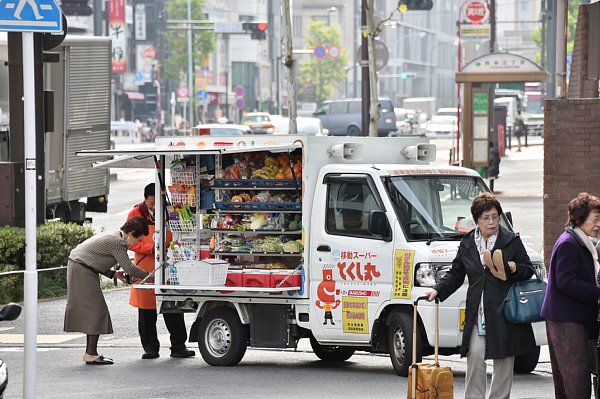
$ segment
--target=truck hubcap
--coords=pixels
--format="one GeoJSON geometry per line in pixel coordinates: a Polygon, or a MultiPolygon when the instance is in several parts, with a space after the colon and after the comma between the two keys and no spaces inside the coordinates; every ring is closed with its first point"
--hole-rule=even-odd
{"type": "Polygon", "coordinates": [[[396,328],[394,332],[394,348],[393,348],[395,356],[399,361],[403,361],[406,355],[405,339],[403,331],[401,328],[396,328]]]}
{"type": "Polygon", "coordinates": [[[227,323],[221,319],[215,319],[209,326],[205,337],[206,341],[206,347],[214,357],[221,357],[228,353],[231,343],[231,332],[227,323]]]}

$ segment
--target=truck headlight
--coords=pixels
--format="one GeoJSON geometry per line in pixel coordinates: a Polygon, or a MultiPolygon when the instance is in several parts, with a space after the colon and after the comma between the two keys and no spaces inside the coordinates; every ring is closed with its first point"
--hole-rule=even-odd
{"type": "Polygon", "coordinates": [[[539,278],[543,280],[547,280],[547,271],[545,266],[543,262],[532,262],[532,264],[538,277],[539,278]]]}
{"type": "Polygon", "coordinates": [[[432,263],[424,262],[416,265],[414,274],[415,286],[426,287],[432,287],[441,280],[446,273],[451,267],[451,263],[432,263]]]}

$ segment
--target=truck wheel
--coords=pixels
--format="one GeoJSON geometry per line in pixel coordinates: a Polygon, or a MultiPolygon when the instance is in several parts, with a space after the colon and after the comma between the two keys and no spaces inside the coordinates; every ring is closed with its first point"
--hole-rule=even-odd
{"type": "Polygon", "coordinates": [[[239,363],[243,357],[247,348],[248,338],[248,328],[240,322],[238,315],[234,309],[223,307],[211,309],[201,320],[198,329],[198,341],[199,349],[204,360],[208,364],[214,366],[233,366],[239,363]]]}
{"type": "MultiPolygon", "coordinates": [[[[413,321],[411,316],[407,313],[401,312],[397,312],[392,317],[390,321],[388,333],[388,349],[393,367],[397,374],[404,377],[408,376],[408,371],[412,361],[412,347],[413,321]]],[[[422,361],[421,340],[420,335],[417,335],[417,363],[422,361]]]]}
{"type": "Polygon", "coordinates": [[[355,126],[350,126],[347,131],[349,136],[361,136],[361,132],[359,128],[355,126]]]}
{"type": "Polygon", "coordinates": [[[310,339],[310,343],[314,353],[318,357],[322,360],[326,361],[337,362],[342,362],[347,360],[354,354],[355,350],[353,347],[339,346],[334,346],[322,345],[317,342],[315,338],[311,334],[310,339]]]}
{"type": "Polygon", "coordinates": [[[537,365],[539,358],[540,352],[540,348],[541,347],[537,346],[534,352],[523,355],[516,356],[514,363],[514,372],[520,374],[526,374],[530,373],[534,370],[537,365]]]}

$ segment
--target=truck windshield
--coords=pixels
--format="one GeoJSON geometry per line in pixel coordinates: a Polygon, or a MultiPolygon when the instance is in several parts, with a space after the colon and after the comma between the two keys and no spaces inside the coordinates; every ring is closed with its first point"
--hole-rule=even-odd
{"type": "MultiPolygon", "coordinates": [[[[485,186],[482,180],[471,176],[420,176],[398,176],[386,178],[385,183],[392,202],[401,225],[409,241],[422,240],[451,239],[459,240],[461,235],[456,233],[467,233],[476,226],[472,218],[470,209],[473,200],[479,193],[489,191],[485,186]]],[[[501,225],[507,229],[511,229],[504,215],[501,219],[501,225]]]]}

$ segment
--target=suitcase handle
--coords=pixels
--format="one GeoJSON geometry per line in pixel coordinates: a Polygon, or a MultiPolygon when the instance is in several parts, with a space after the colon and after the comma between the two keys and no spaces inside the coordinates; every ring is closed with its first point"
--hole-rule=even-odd
{"type": "MultiPolygon", "coordinates": [[[[418,326],[417,308],[418,302],[422,300],[428,300],[428,296],[419,296],[414,302],[413,328],[412,363],[411,368],[413,368],[412,377],[412,388],[411,397],[416,399],[417,371],[418,367],[416,363],[417,351],[416,344],[417,346],[417,324],[418,326]]],[[[439,304],[439,300],[436,296],[435,301],[435,327],[434,350],[434,365],[439,366],[438,358],[439,346],[439,332],[438,328],[439,304]]]]}
{"type": "MultiPolygon", "coordinates": [[[[428,300],[428,296],[421,296],[417,298],[413,303],[415,307],[417,306],[419,301],[424,300],[428,300]]],[[[437,305],[439,302],[439,298],[436,297],[434,300],[437,305]]]]}

